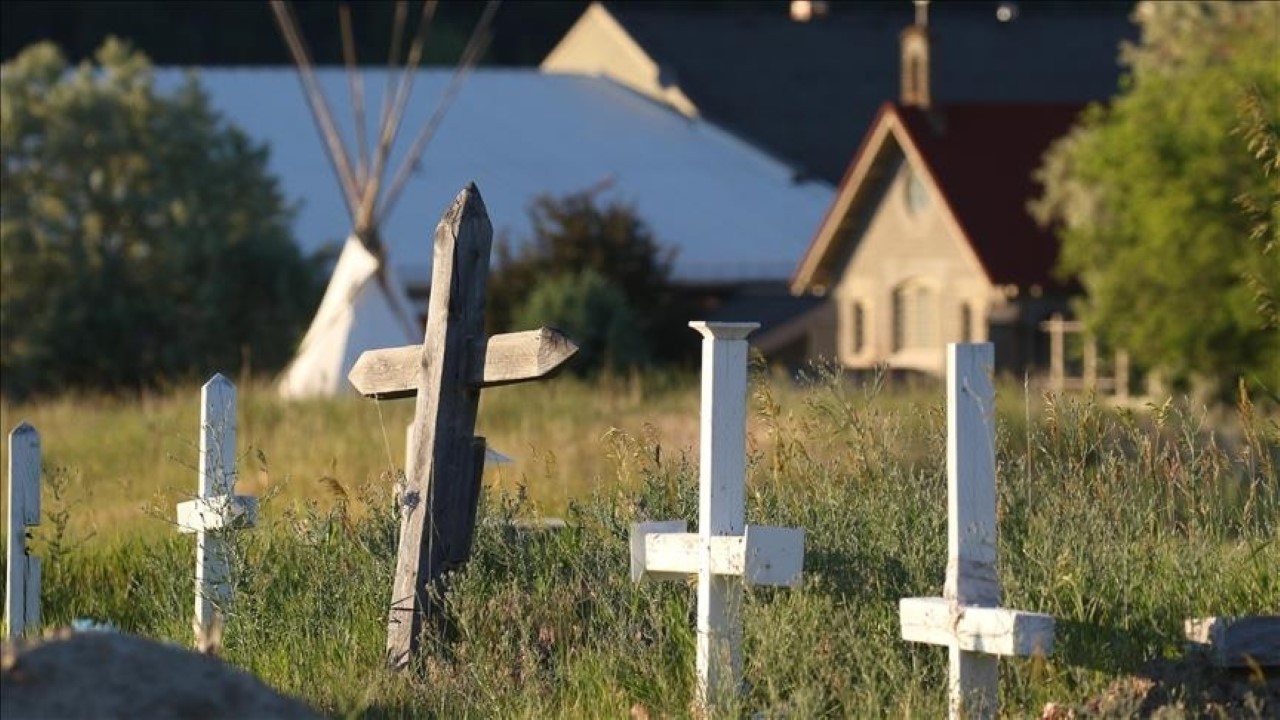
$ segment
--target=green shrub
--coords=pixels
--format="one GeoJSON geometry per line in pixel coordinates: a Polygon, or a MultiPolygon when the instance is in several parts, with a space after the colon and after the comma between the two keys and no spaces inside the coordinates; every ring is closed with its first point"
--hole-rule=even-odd
{"type": "Polygon", "coordinates": [[[530,328],[547,325],[559,328],[577,343],[579,350],[570,367],[580,374],[591,374],[603,369],[622,371],[644,365],[650,356],[646,340],[637,330],[637,318],[623,293],[596,271],[588,269],[577,273],[554,276],[538,284],[517,314],[515,327],[530,328]]]}
{"type": "Polygon", "coordinates": [[[206,377],[214,371],[237,373],[247,359],[266,372],[281,366],[291,357],[297,336],[314,308],[322,282],[289,237],[291,213],[267,168],[268,152],[214,112],[194,77],[168,96],[155,90],[147,57],[109,39],[90,62],[73,69],[51,43],[32,46],[4,65],[0,91],[4,117],[0,129],[0,335],[0,386],[6,395],[86,389],[112,390],[206,377]]]}

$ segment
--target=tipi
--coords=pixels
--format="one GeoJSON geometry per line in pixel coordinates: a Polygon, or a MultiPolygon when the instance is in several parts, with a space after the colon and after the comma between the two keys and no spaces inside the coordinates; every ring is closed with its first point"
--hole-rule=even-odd
{"type": "Polygon", "coordinates": [[[422,335],[404,287],[394,275],[378,233],[379,220],[388,215],[462,80],[480,57],[488,40],[488,27],[498,3],[489,1],[464,51],[450,84],[429,121],[420,129],[384,195],[382,183],[426,39],[425,34],[437,3],[427,0],[398,79],[395,72],[408,13],[406,2],[396,3],[387,86],[380,113],[376,147],[371,154],[367,148],[362,80],[357,68],[349,8],[344,3],[340,8],[344,57],[348,69],[358,156],[354,166],[315,76],[309,52],[292,9],[282,0],[272,0],[271,6],[279,28],[298,67],[299,76],[315,122],[323,139],[352,222],[352,229],[342,249],[317,312],[296,353],[277,382],[278,394],[288,399],[339,394],[349,387],[346,376],[360,354],[370,349],[419,343],[422,335]]]}

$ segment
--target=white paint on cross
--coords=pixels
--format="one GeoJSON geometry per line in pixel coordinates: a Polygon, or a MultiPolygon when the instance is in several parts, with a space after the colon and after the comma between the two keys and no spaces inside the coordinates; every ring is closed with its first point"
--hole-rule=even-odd
{"type": "Polygon", "coordinates": [[[9,435],[8,460],[7,519],[8,535],[4,616],[7,638],[17,638],[29,629],[38,629],[40,622],[41,567],[39,558],[30,555],[26,544],[28,527],[38,525],[40,521],[40,495],[41,455],[39,434],[33,426],[23,421],[9,435]]]}
{"type": "Polygon", "coordinates": [[[231,601],[228,548],[222,533],[233,528],[253,526],[256,522],[257,498],[233,495],[236,473],[236,387],[221,374],[216,374],[202,387],[198,497],[177,505],[177,524],[180,532],[197,534],[197,550],[195,576],[195,615],[193,626],[199,644],[218,632],[217,624],[231,601]]]}
{"type": "Polygon", "coordinates": [[[798,586],[803,564],[804,530],[745,525],[745,444],[747,335],[760,325],[753,323],[722,323],[694,322],[689,324],[703,335],[702,354],[699,533],[687,533],[684,520],[639,523],[631,531],[631,572],[633,580],[698,578],[697,635],[697,703],[706,714],[738,692],[741,682],[741,584],[798,586]]]}
{"type": "Polygon", "coordinates": [[[997,570],[997,540],[994,427],[994,391],[990,377],[995,359],[992,344],[948,344],[947,392],[948,558],[943,598],[905,598],[899,601],[903,640],[949,646],[949,718],[995,718],[998,710],[998,655],[1050,655],[1053,649],[1054,620],[1051,616],[1002,608],[997,570]]]}

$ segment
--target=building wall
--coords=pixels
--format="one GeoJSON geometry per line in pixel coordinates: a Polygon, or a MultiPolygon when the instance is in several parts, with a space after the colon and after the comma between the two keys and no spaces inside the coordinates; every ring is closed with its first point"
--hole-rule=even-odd
{"type": "Polygon", "coordinates": [[[842,366],[855,369],[869,368],[879,364],[940,375],[945,372],[945,344],[951,342],[988,340],[988,315],[1005,301],[992,286],[976,258],[950,224],[941,200],[929,181],[914,172],[899,153],[878,201],[872,200],[874,208],[859,243],[843,275],[833,291],[837,320],[837,353],[842,366]],[[908,326],[895,331],[895,305],[902,305],[897,314],[908,326]]]}
{"type": "Polygon", "coordinates": [[[688,117],[697,117],[699,113],[696,107],[677,86],[664,82],[658,65],[630,36],[609,12],[599,3],[593,3],[540,65],[540,70],[553,73],[576,73],[604,76],[653,99],[671,106],[688,117]]]}

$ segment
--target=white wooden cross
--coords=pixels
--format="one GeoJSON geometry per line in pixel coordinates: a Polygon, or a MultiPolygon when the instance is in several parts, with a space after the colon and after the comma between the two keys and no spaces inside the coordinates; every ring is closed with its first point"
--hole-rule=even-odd
{"type": "Polygon", "coordinates": [[[684,520],[639,523],[631,531],[631,573],[633,579],[684,579],[694,574],[698,580],[696,669],[697,673],[697,704],[707,714],[739,691],[741,676],[741,584],[798,586],[802,572],[804,529],[745,526],[745,432],[747,335],[760,325],[753,323],[722,323],[694,322],[689,324],[703,335],[702,354],[699,533],[687,533],[684,520]]]}
{"type": "Polygon", "coordinates": [[[9,434],[7,518],[8,535],[4,616],[7,638],[17,638],[30,628],[39,629],[40,611],[41,567],[39,558],[29,554],[26,544],[26,528],[40,523],[40,491],[41,459],[39,434],[33,426],[24,421],[9,434]]]}
{"type": "Polygon", "coordinates": [[[233,528],[253,526],[256,522],[257,498],[234,495],[236,452],[236,387],[221,374],[216,374],[202,387],[198,498],[177,505],[177,522],[180,532],[197,534],[195,579],[195,616],[193,624],[198,644],[216,634],[220,613],[225,613],[230,600],[228,548],[221,532],[233,528]]]}
{"type": "Polygon", "coordinates": [[[994,392],[990,377],[994,359],[993,344],[948,344],[947,390],[948,558],[943,598],[902,598],[899,606],[903,640],[949,646],[949,718],[994,718],[998,710],[998,682],[997,661],[999,655],[1050,655],[1053,649],[1054,620],[1051,616],[1002,608],[997,570],[997,537],[994,432],[994,392]]]}

